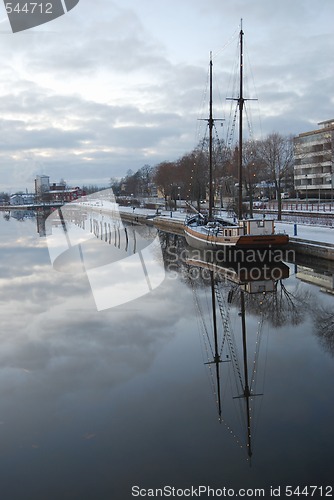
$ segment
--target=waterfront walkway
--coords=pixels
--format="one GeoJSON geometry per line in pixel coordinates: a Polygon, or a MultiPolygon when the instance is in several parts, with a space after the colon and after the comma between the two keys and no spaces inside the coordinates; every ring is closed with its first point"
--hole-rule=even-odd
{"type": "MultiPolygon", "coordinates": [[[[298,240],[298,239],[330,244],[334,246],[334,227],[318,224],[320,223],[313,224],[297,223],[297,225],[293,222],[285,222],[275,221],[275,224],[277,232],[284,232],[294,239],[298,240]],[[294,234],[296,230],[298,234],[294,234]]],[[[119,209],[120,213],[139,215],[153,218],[156,214],[155,210],[136,208],[134,212],[132,207],[126,207],[120,206],[119,209]]],[[[163,210],[159,212],[160,216],[171,222],[175,221],[184,222],[186,215],[184,212],[176,211],[165,211],[163,210]]],[[[225,217],[233,222],[233,219],[226,214],[221,214],[225,217]]]]}
{"type": "Polygon", "coordinates": [[[295,224],[287,222],[280,222],[276,221],[275,225],[276,225],[278,231],[283,231],[296,240],[300,239],[305,240],[326,243],[330,244],[334,246],[334,227],[329,227],[324,225],[299,223],[297,225],[297,235],[295,235],[295,224]]]}
{"type": "MultiPolygon", "coordinates": [[[[296,218],[291,214],[290,221],[275,221],[276,232],[284,232],[289,235],[291,241],[303,243],[316,243],[320,245],[329,246],[334,248],[334,207],[330,204],[324,204],[322,210],[314,209],[316,205],[312,204],[299,203],[297,208],[296,204],[287,203],[288,207],[293,210],[302,208],[303,213],[316,213],[320,216],[315,219],[311,218],[302,219],[296,218]]],[[[137,208],[137,206],[134,210],[132,206],[118,206],[119,213],[131,221],[136,221],[137,216],[140,222],[147,220],[156,221],[156,226],[159,227],[158,221],[162,224],[160,227],[167,226],[172,230],[175,228],[175,232],[182,233],[182,226],[186,217],[186,213],[183,209],[174,211],[160,210],[158,216],[155,209],[137,208]]],[[[96,210],[102,210],[106,212],[115,210],[115,205],[107,200],[95,199],[91,199],[87,205],[96,210]]],[[[0,209],[7,211],[22,209],[27,209],[46,208],[46,206],[37,205],[23,206],[10,206],[0,207],[0,209]]],[[[255,216],[260,217],[266,216],[269,218],[275,214],[268,213],[265,209],[261,209],[255,216]]],[[[233,218],[228,213],[222,211],[220,215],[233,223],[233,218]]],[[[274,209],[274,205],[271,205],[271,209],[274,209]]],[[[47,208],[51,208],[48,204],[47,208]]]]}

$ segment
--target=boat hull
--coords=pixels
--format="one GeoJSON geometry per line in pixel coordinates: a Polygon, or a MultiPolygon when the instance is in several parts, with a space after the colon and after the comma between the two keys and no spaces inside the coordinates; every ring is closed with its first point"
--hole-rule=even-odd
{"type": "Polygon", "coordinates": [[[279,248],[288,244],[290,238],[285,234],[274,234],[252,235],[233,236],[229,237],[211,234],[204,234],[190,227],[186,226],[184,230],[186,240],[189,246],[199,249],[205,249],[218,250],[230,246],[238,248],[248,248],[252,249],[265,248],[279,248]]]}
{"type": "Polygon", "coordinates": [[[235,247],[242,248],[260,248],[277,247],[281,247],[287,245],[289,241],[288,235],[284,234],[273,234],[271,235],[250,235],[240,236],[238,241],[235,247]]]}

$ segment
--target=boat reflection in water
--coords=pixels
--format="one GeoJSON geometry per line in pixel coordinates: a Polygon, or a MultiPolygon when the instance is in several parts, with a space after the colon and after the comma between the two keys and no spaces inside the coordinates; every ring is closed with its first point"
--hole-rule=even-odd
{"type": "Polygon", "coordinates": [[[186,261],[188,268],[188,275],[192,282],[196,307],[203,336],[206,354],[208,359],[205,363],[210,369],[212,386],[214,391],[220,422],[226,425],[230,434],[234,437],[241,448],[246,447],[249,461],[252,455],[252,426],[254,414],[253,399],[264,394],[257,390],[259,355],[264,319],[264,311],[268,305],[266,298],[270,295],[277,294],[278,288],[282,280],[289,277],[289,267],[282,262],[253,262],[249,264],[233,261],[224,263],[195,256],[190,251],[186,261]],[[249,302],[254,312],[260,316],[257,326],[256,334],[251,333],[254,349],[253,361],[251,366],[248,346],[249,342],[246,321],[246,306],[249,302]],[[223,402],[222,394],[227,395],[228,389],[222,385],[231,380],[230,366],[233,370],[234,380],[230,395],[232,400],[239,403],[238,413],[243,424],[239,434],[235,429],[237,425],[236,419],[230,415],[228,398],[223,402]],[[236,305],[235,311],[240,322],[239,326],[234,320],[231,313],[233,305],[236,305]],[[234,334],[235,327],[241,332],[240,336],[234,334]],[[228,364],[229,368],[221,369],[221,364],[228,364]],[[240,438],[240,433],[246,434],[246,439],[240,438]],[[203,303],[207,305],[208,309],[205,313],[203,303]],[[205,280],[209,286],[202,287],[205,280]],[[209,297],[203,292],[209,292],[209,297]]]}

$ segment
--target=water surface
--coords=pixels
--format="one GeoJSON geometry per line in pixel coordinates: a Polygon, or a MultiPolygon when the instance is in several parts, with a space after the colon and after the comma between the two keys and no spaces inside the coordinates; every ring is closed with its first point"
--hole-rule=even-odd
{"type": "MultiPolygon", "coordinates": [[[[220,398],[217,393],[216,365],[207,365],[214,350],[210,274],[208,270],[195,276],[185,262],[175,262],[168,248],[184,249],[183,239],[160,234],[167,278],[154,291],[128,303],[98,312],[87,275],[64,267],[61,273],[51,266],[45,238],[38,233],[35,218],[0,217],[0,275],[1,347],[0,354],[0,454],[1,498],[5,500],[128,499],[135,484],[144,489],[163,488],[166,484],[179,489],[204,485],[214,488],[264,488],[268,499],[271,486],[332,485],[334,430],[333,380],[334,372],[334,295],[321,291],[322,287],[306,282],[307,268],[289,264],[289,277],[276,283],[274,292],[250,294],[242,291],[236,283],[216,279],[239,362],[219,363],[220,398]],[[251,445],[248,438],[246,400],[238,385],[245,382],[243,359],[241,295],[245,302],[249,381],[252,385],[251,410],[251,445]]],[[[223,361],[232,358],[226,342],[220,354],[223,361]]],[[[219,325],[219,343],[225,331],[219,325]]]]}

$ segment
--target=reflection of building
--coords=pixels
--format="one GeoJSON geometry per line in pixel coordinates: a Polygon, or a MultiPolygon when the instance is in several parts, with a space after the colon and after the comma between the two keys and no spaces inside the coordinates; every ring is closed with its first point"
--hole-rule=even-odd
{"type": "Polygon", "coordinates": [[[300,134],[294,139],[295,149],[295,164],[294,168],[295,180],[295,188],[304,198],[313,197],[328,197],[332,196],[333,188],[333,157],[334,119],[318,123],[322,127],[316,130],[300,134]]]}
{"type": "Polygon", "coordinates": [[[50,184],[49,177],[44,175],[36,176],[35,183],[36,199],[40,202],[70,202],[75,200],[80,197],[85,195],[85,193],[82,189],[78,187],[70,188],[67,187],[65,182],[55,183],[50,184]]]}
{"type": "Polygon", "coordinates": [[[315,285],[319,287],[321,291],[334,294],[334,274],[329,273],[331,272],[323,273],[318,272],[314,269],[311,269],[307,267],[298,266],[298,270],[296,274],[297,278],[304,282],[309,283],[315,285]]]}
{"type": "Polygon", "coordinates": [[[35,200],[35,195],[32,193],[18,193],[10,196],[10,205],[24,205],[33,204],[35,200]]]}
{"type": "Polygon", "coordinates": [[[39,211],[36,213],[37,231],[40,237],[44,237],[50,234],[51,234],[51,230],[47,231],[46,224],[46,220],[49,215],[50,215],[51,211],[41,210],[43,211],[39,211]]]}
{"type": "Polygon", "coordinates": [[[15,209],[11,209],[10,212],[10,217],[20,221],[22,220],[29,219],[33,219],[35,216],[33,211],[29,210],[24,210],[20,209],[16,210],[15,209]]]}

